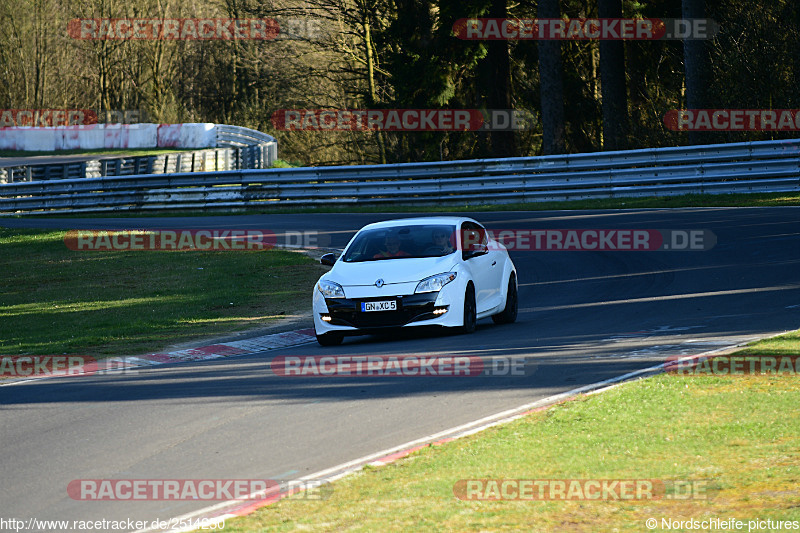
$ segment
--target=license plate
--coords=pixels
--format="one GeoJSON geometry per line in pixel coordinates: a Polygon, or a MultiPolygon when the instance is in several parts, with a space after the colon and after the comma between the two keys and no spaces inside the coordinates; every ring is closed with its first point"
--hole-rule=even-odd
{"type": "Polygon", "coordinates": [[[363,302],[361,304],[361,311],[364,312],[387,311],[393,311],[397,309],[397,302],[394,300],[387,301],[363,302]]]}

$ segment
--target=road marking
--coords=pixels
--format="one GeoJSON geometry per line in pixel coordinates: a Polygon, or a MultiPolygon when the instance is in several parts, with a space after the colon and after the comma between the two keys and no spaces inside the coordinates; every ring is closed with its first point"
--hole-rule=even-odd
{"type": "Polygon", "coordinates": [[[775,292],[779,291],[800,289],[800,284],[787,284],[784,285],[739,289],[668,295],[605,301],[552,306],[525,308],[520,308],[517,313],[529,313],[547,311],[562,310],[626,304],[637,303],[651,303],[661,301],[677,300],[709,297],[726,296],[742,294],[751,294],[765,292],[775,292]]]}

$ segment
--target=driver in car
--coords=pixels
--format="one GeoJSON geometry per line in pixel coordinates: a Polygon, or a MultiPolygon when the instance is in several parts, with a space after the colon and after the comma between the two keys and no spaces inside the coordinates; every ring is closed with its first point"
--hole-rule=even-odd
{"type": "Polygon", "coordinates": [[[433,250],[441,250],[441,255],[447,255],[451,253],[455,250],[450,241],[448,233],[446,231],[439,229],[433,231],[432,235],[432,239],[433,243],[430,248],[433,250]]]}
{"type": "Polygon", "coordinates": [[[397,257],[405,257],[410,255],[410,254],[400,249],[400,240],[398,236],[390,234],[385,237],[384,242],[384,249],[373,256],[374,259],[397,257]]]}

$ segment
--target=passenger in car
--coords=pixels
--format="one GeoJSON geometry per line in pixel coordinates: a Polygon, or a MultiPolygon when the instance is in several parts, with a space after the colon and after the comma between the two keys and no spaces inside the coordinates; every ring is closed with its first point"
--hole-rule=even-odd
{"type": "Polygon", "coordinates": [[[408,257],[410,254],[400,248],[401,245],[399,237],[391,234],[385,237],[384,242],[384,249],[373,256],[374,259],[397,257],[408,257]]]}

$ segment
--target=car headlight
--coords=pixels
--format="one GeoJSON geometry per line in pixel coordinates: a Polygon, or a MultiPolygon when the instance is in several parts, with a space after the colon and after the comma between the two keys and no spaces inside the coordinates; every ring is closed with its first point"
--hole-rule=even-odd
{"type": "Polygon", "coordinates": [[[447,284],[456,279],[456,272],[447,272],[431,276],[420,281],[415,290],[415,293],[421,293],[436,292],[442,289],[447,284]]]}
{"type": "Polygon", "coordinates": [[[322,280],[317,285],[319,291],[327,298],[345,298],[345,294],[342,286],[336,283],[330,281],[322,280]]]}

